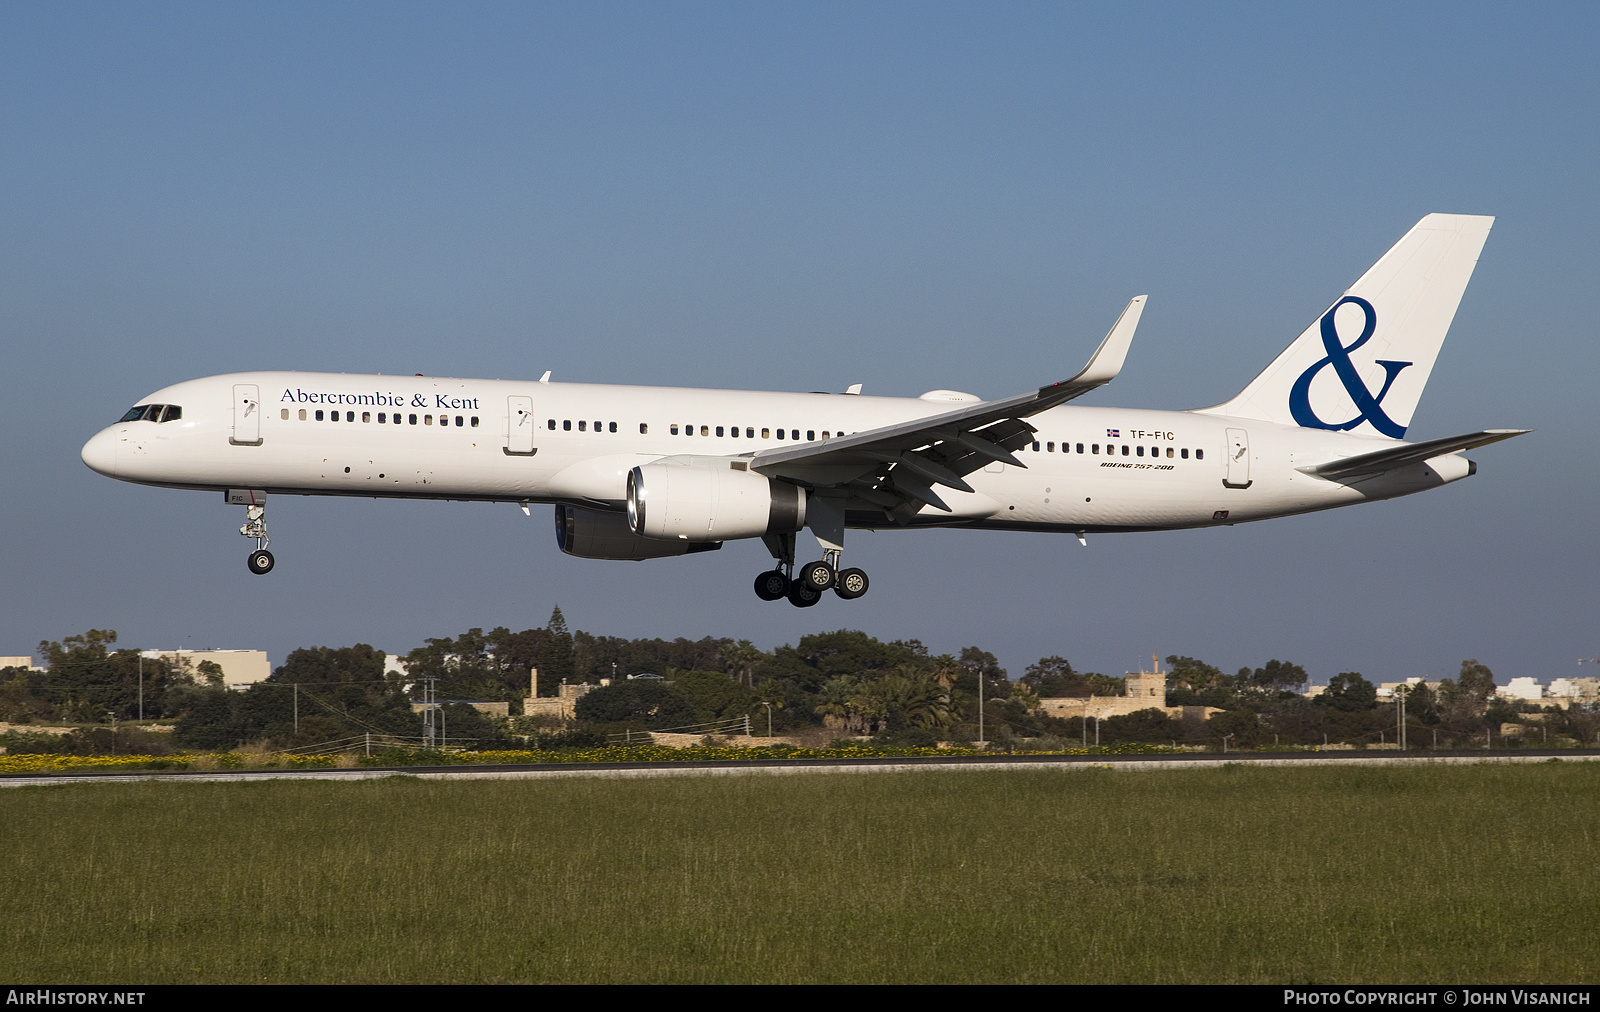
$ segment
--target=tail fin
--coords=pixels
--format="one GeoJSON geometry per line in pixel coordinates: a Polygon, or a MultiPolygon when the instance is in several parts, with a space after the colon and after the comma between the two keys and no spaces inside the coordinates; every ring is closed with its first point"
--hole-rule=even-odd
{"type": "Polygon", "coordinates": [[[1488,216],[1433,214],[1422,219],[1234,399],[1202,411],[1211,414],[1260,419],[1276,423],[1403,438],[1494,219],[1488,216]]]}

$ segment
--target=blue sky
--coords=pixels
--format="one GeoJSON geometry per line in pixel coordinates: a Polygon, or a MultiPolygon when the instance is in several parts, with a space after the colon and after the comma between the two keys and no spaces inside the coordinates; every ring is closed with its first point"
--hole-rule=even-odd
{"type": "Polygon", "coordinates": [[[397,652],[473,626],[540,626],[558,602],[574,627],[613,635],[747,636],[764,648],[835,627],[994,651],[1014,675],[1045,653],[1116,673],[1157,652],[1195,655],[1227,668],[1293,659],[1320,681],[1348,669],[1379,679],[1452,674],[1462,658],[1480,658],[1500,676],[1562,677],[1599,651],[1594,397],[1599,74],[1592,56],[1600,15],[1592,5],[1262,5],[601,4],[83,5],[16,3],[0,11],[0,475],[0,655],[93,627],[118,629],[126,645],[287,649],[363,641],[397,652]],[[1133,293],[1151,297],[1125,373],[1082,403],[1193,408],[1232,395],[1418,218],[1431,211],[1496,214],[1497,223],[1410,430],[1417,439],[1506,425],[1539,431],[1475,453],[1474,479],[1396,502],[1212,531],[1091,538],[963,532],[854,534],[847,558],[874,576],[870,596],[804,611],[757,602],[748,583],[768,559],[759,544],[644,564],[585,562],[558,553],[546,509],[527,519],[512,506],[280,499],[270,513],[278,570],[250,578],[237,514],[216,496],[132,487],[93,475],[77,458],[82,441],[152,389],[194,376],[261,368],[627,382],[914,395],[941,386],[1001,397],[1072,373],[1133,293]]]}

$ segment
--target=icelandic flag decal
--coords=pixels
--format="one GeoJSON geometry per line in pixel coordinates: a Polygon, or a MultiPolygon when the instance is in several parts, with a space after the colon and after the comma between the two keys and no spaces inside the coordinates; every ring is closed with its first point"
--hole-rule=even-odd
{"type": "Polygon", "coordinates": [[[1115,429],[1107,428],[1106,432],[1107,438],[1120,438],[1120,429],[1115,429]]]}

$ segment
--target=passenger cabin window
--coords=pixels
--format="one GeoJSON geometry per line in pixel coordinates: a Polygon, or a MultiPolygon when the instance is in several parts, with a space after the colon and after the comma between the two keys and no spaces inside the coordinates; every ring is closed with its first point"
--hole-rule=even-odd
{"type": "Polygon", "coordinates": [[[320,422],[324,420],[324,411],[320,409],[317,409],[314,414],[314,419],[320,422]]]}
{"type": "Polygon", "coordinates": [[[639,428],[640,434],[648,434],[648,423],[640,423],[639,428]]]}
{"type": "Polygon", "coordinates": [[[547,420],[547,429],[552,431],[556,429],[557,424],[555,419],[552,418],[547,420]]]}
{"type": "Polygon", "coordinates": [[[418,421],[418,416],[415,414],[408,414],[408,423],[411,425],[416,425],[418,421]]]}
{"type": "Polygon", "coordinates": [[[1076,443],[1076,453],[1080,454],[1084,453],[1084,444],[1080,443],[1076,443]]]}
{"type": "Polygon", "coordinates": [[[725,426],[717,426],[715,431],[716,437],[723,437],[725,433],[725,426]]]}
{"type": "Polygon", "coordinates": [[[307,419],[307,409],[299,409],[298,414],[298,418],[303,421],[307,419]]]}
{"type": "Polygon", "coordinates": [[[753,427],[746,427],[745,432],[746,438],[754,438],[755,434],[755,431],[753,427]]]}
{"type": "Polygon", "coordinates": [[[581,432],[586,431],[587,427],[587,422],[581,419],[578,423],[578,430],[581,432]]]}
{"type": "Polygon", "coordinates": [[[679,435],[679,428],[678,424],[672,423],[669,428],[670,434],[675,435],[679,435]]]}
{"type": "Polygon", "coordinates": [[[562,421],[562,426],[563,431],[571,431],[572,427],[572,423],[570,419],[562,421]]]}
{"type": "Polygon", "coordinates": [[[283,408],[280,413],[281,420],[289,420],[289,409],[283,408]]]}
{"type": "Polygon", "coordinates": [[[1195,449],[1195,460],[1203,459],[1203,449],[1195,449]]]}
{"type": "Polygon", "coordinates": [[[767,439],[771,438],[770,433],[770,429],[766,428],[761,428],[761,439],[767,439]]]}
{"type": "Polygon", "coordinates": [[[1181,450],[1181,459],[1189,459],[1189,451],[1186,447],[1181,450]]]}
{"type": "Polygon", "coordinates": [[[709,426],[705,425],[700,425],[700,435],[703,437],[709,435],[709,426]]]}
{"type": "MultiPolygon", "coordinates": [[[[619,430],[616,422],[609,422],[608,425],[608,431],[611,433],[615,433],[619,430]]],[[[476,419],[474,419],[474,425],[476,425],[476,419]]]]}
{"type": "Polygon", "coordinates": [[[777,429],[777,439],[781,440],[785,439],[785,430],[781,429],[777,429]]]}

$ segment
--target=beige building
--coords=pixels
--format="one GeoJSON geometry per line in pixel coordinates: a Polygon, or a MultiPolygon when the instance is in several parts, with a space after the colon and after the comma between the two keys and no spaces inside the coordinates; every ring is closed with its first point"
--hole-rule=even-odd
{"type": "Polygon", "coordinates": [[[566,720],[575,719],[575,706],[578,698],[601,686],[585,683],[563,683],[558,687],[558,695],[554,697],[541,697],[533,696],[524,699],[524,716],[550,716],[566,720]]]}
{"type": "Polygon", "coordinates": [[[31,655],[22,655],[18,656],[0,656],[0,669],[11,667],[17,667],[37,671],[44,670],[33,665],[33,659],[31,655]]]}
{"type": "MultiPolygon", "coordinates": [[[[438,700],[436,704],[455,703],[464,703],[472,707],[479,712],[492,717],[509,717],[509,703],[504,701],[458,700],[438,700]]],[[[421,702],[412,701],[411,706],[413,713],[419,713],[425,710],[428,704],[421,702]]]]}
{"type": "Polygon", "coordinates": [[[1591,677],[1553,679],[1547,690],[1547,702],[1565,709],[1575,703],[1582,704],[1592,704],[1600,700],[1600,678],[1591,677]]]}
{"type": "Polygon", "coordinates": [[[1125,672],[1125,690],[1123,696],[1092,696],[1085,698],[1059,697],[1040,699],[1040,708],[1048,716],[1064,718],[1079,717],[1105,718],[1127,715],[1141,710],[1158,709],[1173,719],[1196,718],[1204,719],[1214,713],[1221,712],[1219,708],[1196,706],[1167,706],[1166,674],[1160,670],[1159,656],[1153,658],[1153,671],[1125,672]]]}
{"type": "Polygon", "coordinates": [[[266,651],[257,650],[226,649],[204,650],[144,650],[139,653],[146,658],[164,660],[199,677],[198,669],[201,662],[209,660],[222,668],[224,685],[230,689],[242,689],[268,678],[272,672],[266,651]]]}

